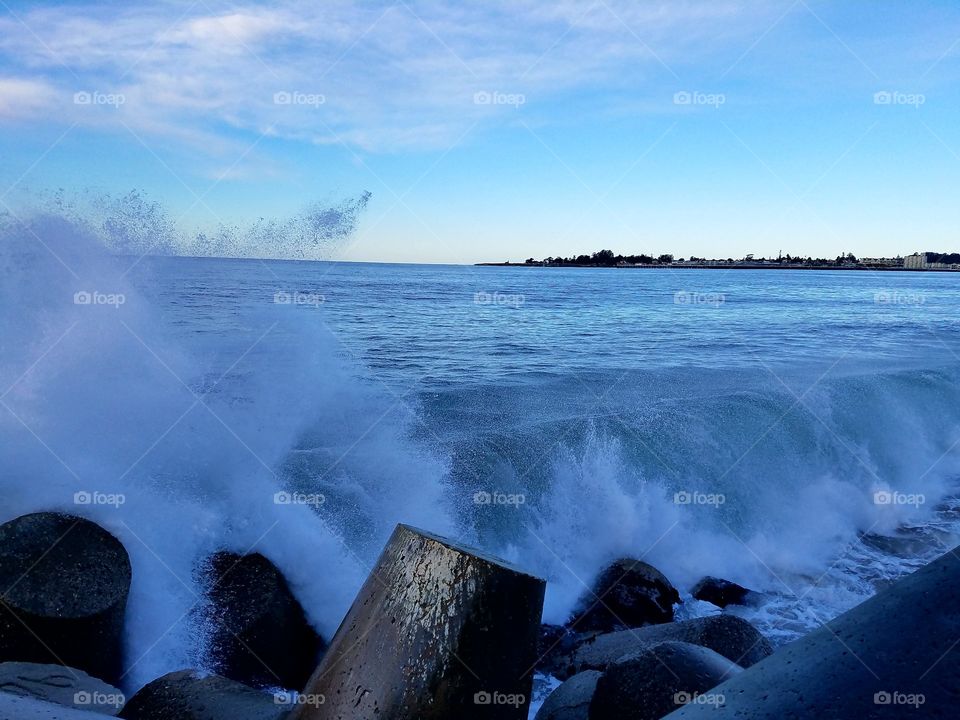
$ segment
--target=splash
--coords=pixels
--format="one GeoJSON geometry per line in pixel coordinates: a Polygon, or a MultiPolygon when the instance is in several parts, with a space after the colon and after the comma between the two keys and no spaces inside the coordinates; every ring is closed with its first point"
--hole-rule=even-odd
{"type": "MultiPolygon", "coordinates": [[[[117,254],[136,256],[158,255],[175,256],[318,260],[331,258],[356,233],[360,220],[372,197],[369,191],[332,203],[317,201],[309,204],[289,218],[279,219],[261,218],[247,225],[220,223],[215,229],[189,231],[172,219],[164,206],[141,191],[134,190],[119,196],[88,190],[68,193],[62,189],[54,192],[42,192],[26,195],[22,214],[30,217],[38,211],[52,217],[62,218],[94,238],[106,249],[117,254]]],[[[7,213],[6,222],[18,222],[15,217],[7,213]]]]}
{"type": "MultiPolygon", "coordinates": [[[[134,689],[167,671],[204,664],[203,631],[194,624],[203,593],[194,569],[218,549],[262,552],[281,568],[318,631],[330,637],[396,522],[413,522],[441,531],[449,529],[442,496],[444,462],[429,449],[405,440],[411,413],[356,379],[356,368],[345,365],[336,340],[323,326],[305,326],[289,306],[274,304],[266,293],[261,307],[244,317],[248,332],[224,332],[215,347],[185,348],[176,339],[152,292],[159,281],[141,266],[136,284],[130,279],[130,257],[118,257],[89,226],[57,215],[39,214],[24,221],[7,223],[0,233],[0,265],[6,278],[0,290],[0,379],[0,430],[2,521],[36,510],[62,511],[91,518],[118,536],[132,557],[133,577],[128,615],[126,689],[134,689]],[[324,502],[290,501],[302,488],[324,502]]],[[[181,296],[178,303],[204,302],[200,296],[181,296]]]]}

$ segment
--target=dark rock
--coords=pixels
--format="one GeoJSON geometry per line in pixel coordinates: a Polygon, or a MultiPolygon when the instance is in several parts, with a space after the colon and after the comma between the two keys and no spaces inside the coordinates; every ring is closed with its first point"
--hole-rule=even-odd
{"type": "Polygon", "coordinates": [[[627,558],[615,561],[603,570],[593,586],[593,591],[581,599],[579,606],[568,623],[569,627],[579,632],[592,631],[609,632],[622,629],[671,622],[674,616],[673,605],[680,602],[680,595],[664,575],[647,563],[627,558]]]}
{"type": "Polygon", "coordinates": [[[128,720],[278,720],[286,715],[290,709],[289,698],[285,695],[274,696],[219,676],[202,677],[192,670],[184,670],[167,674],[147,684],[129,699],[119,716],[128,720]]]}
{"type": "Polygon", "coordinates": [[[640,651],[656,643],[668,641],[684,642],[702,646],[714,651],[742,667],[748,667],[770,655],[773,651],[771,645],[749,622],[732,615],[723,614],[715,616],[593,636],[587,638],[577,646],[573,653],[557,660],[554,666],[556,676],[562,679],[575,673],[590,669],[603,670],[623,656],[640,651]]]}
{"type": "MultiPolygon", "coordinates": [[[[780,648],[773,656],[713,689],[725,696],[724,716],[752,720],[778,720],[785,718],[865,719],[884,718],[957,718],[960,699],[960,612],[960,557],[952,551],[804,637],[780,648]]],[[[714,708],[692,705],[670,714],[670,720],[706,717],[714,708]]]]}
{"type": "Polygon", "coordinates": [[[114,716],[86,710],[79,710],[61,705],[15,694],[0,692],[0,720],[112,720],[114,716]]]}
{"type": "Polygon", "coordinates": [[[538,640],[536,668],[551,674],[557,658],[562,659],[571,654],[582,639],[580,635],[563,626],[544,624],[540,626],[540,632],[538,640]]]}
{"type": "Polygon", "coordinates": [[[125,549],[114,536],[90,521],[65,514],[44,512],[22,516],[0,526],[0,588],[5,589],[0,599],[0,660],[59,664],[77,668],[108,682],[117,682],[122,672],[122,642],[124,615],[131,578],[131,565],[125,549]]]}
{"type": "Polygon", "coordinates": [[[124,694],[118,689],[88,675],[82,671],[58,665],[12,662],[0,663],[0,692],[14,694],[81,710],[93,711],[105,715],[116,715],[125,702],[124,694]]]}
{"type": "Polygon", "coordinates": [[[694,598],[711,603],[722,608],[732,604],[738,605],[747,604],[751,601],[751,596],[756,596],[754,592],[733,582],[710,576],[706,576],[695,585],[691,592],[694,598]]]}
{"type": "Polygon", "coordinates": [[[578,674],[567,680],[553,691],[547,698],[536,715],[536,720],[587,720],[590,704],[596,688],[597,683],[602,674],[598,671],[588,671],[578,674]]]}
{"type": "Polygon", "coordinates": [[[545,583],[497,559],[401,524],[396,530],[354,602],[307,687],[306,694],[325,697],[324,705],[299,705],[290,718],[317,720],[388,718],[392,720],[433,720],[526,719],[530,695],[545,583]]]}
{"type": "Polygon", "coordinates": [[[664,642],[623,658],[610,666],[598,681],[589,711],[589,720],[658,720],[678,707],[696,699],[700,702],[713,699],[708,696],[699,697],[731,676],[741,672],[741,668],[713,651],[703,647],[681,642],[664,642]]]}
{"type": "Polygon", "coordinates": [[[321,639],[308,623],[302,608],[291,592],[282,574],[268,559],[259,553],[242,556],[226,552],[219,552],[210,558],[207,574],[209,605],[208,619],[211,630],[210,643],[213,669],[223,676],[254,687],[277,687],[302,689],[314,669],[324,645],[321,639]]]}

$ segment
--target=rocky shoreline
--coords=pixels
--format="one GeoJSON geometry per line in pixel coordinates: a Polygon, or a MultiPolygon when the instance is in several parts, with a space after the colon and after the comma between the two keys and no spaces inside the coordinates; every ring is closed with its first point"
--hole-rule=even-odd
{"type": "MultiPolygon", "coordinates": [[[[207,587],[202,619],[212,634],[213,676],[185,668],[153,680],[128,698],[118,689],[133,660],[122,655],[126,602],[133,573],[125,548],[109,533],[89,520],[47,511],[22,516],[0,527],[0,720],[91,720],[116,716],[130,720],[429,720],[445,718],[522,720],[528,717],[534,674],[541,673],[562,681],[539,708],[536,720],[634,720],[699,717],[710,712],[737,718],[877,718],[954,716],[960,697],[955,649],[960,643],[960,557],[949,553],[810,634],[776,650],[751,624],[729,612],[680,622],[673,617],[681,595],[658,569],[630,557],[608,564],[563,626],[541,625],[545,581],[499,559],[409,526],[398,526],[329,645],[311,627],[281,573],[262,555],[215,554],[199,571],[207,587]]],[[[692,588],[692,596],[720,607],[754,602],[752,590],[709,576],[692,588]]]]}

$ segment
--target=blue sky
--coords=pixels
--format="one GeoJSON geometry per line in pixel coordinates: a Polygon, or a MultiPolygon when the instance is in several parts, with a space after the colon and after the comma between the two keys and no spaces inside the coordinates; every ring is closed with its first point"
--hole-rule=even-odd
{"type": "Polygon", "coordinates": [[[136,188],[158,202],[185,232],[295,215],[317,200],[335,205],[368,191],[373,194],[352,235],[336,248],[336,257],[348,260],[470,262],[580,253],[608,247],[620,252],[735,257],[748,253],[896,255],[921,250],[958,250],[960,158],[960,8],[954,0],[778,0],[486,2],[265,2],[25,3],[0,0],[0,211],[19,213],[50,189],[122,195],[136,188]]]}

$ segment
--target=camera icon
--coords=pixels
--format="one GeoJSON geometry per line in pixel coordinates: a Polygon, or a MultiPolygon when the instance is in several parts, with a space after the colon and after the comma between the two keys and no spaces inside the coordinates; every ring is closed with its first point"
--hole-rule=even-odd
{"type": "Polygon", "coordinates": [[[85,291],[79,291],[74,294],[73,298],[74,304],[79,305],[90,305],[92,302],[92,293],[85,291]]]}
{"type": "Polygon", "coordinates": [[[679,305],[689,305],[692,301],[692,297],[690,293],[686,291],[677,291],[674,295],[674,304],[679,305]]]}
{"type": "Polygon", "coordinates": [[[490,705],[492,702],[492,696],[489,692],[481,691],[474,694],[474,703],[477,705],[490,705]]]}
{"type": "Polygon", "coordinates": [[[492,494],[488,492],[484,491],[477,491],[473,496],[473,502],[478,505],[486,505],[491,504],[492,500],[492,494]]]}
{"type": "Polygon", "coordinates": [[[693,499],[691,493],[686,491],[682,491],[674,494],[674,504],[681,505],[686,505],[691,503],[693,499]]]}
{"type": "Polygon", "coordinates": [[[273,100],[274,104],[279,105],[290,105],[292,101],[292,93],[285,91],[280,91],[273,94],[273,100]]]}
{"type": "Polygon", "coordinates": [[[291,493],[284,491],[279,491],[274,494],[273,498],[274,504],[281,505],[288,505],[292,503],[293,499],[291,493]]]}
{"type": "Polygon", "coordinates": [[[475,105],[490,105],[492,102],[492,94],[487,91],[479,91],[474,93],[473,100],[475,105]]]}
{"type": "Polygon", "coordinates": [[[878,105],[890,105],[893,100],[893,94],[888,91],[881,91],[874,94],[874,103],[878,105]]]}
{"type": "Polygon", "coordinates": [[[678,691],[674,696],[673,700],[676,705],[686,705],[690,703],[694,699],[692,695],[688,692],[684,691],[678,691]]]}
{"type": "Polygon", "coordinates": [[[73,498],[74,504],[79,505],[88,505],[92,503],[92,494],[88,492],[84,491],[79,491],[74,494],[73,498]]]}
{"type": "Polygon", "coordinates": [[[889,692],[881,691],[874,694],[874,704],[881,705],[887,705],[891,704],[892,700],[892,696],[889,692]]]}
{"type": "Polygon", "coordinates": [[[85,91],[81,91],[73,94],[73,100],[74,104],[81,105],[90,105],[92,102],[92,96],[90,92],[85,91]]]}
{"type": "Polygon", "coordinates": [[[673,99],[673,103],[676,105],[691,105],[693,97],[691,93],[686,91],[681,91],[674,94],[673,99]]]}
{"type": "Polygon", "coordinates": [[[874,492],[874,503],[877,505],[888,505],[892,504],[893,498],[893,494],[889,491],[882,490],[874,492]]]}
{"type": "Polygon", "coordinates": [[[277,291],[274,295],[274,304],[284,304],[288,305],[292,303],[292,297],[290,293],[283,291],[277,291]]]}

